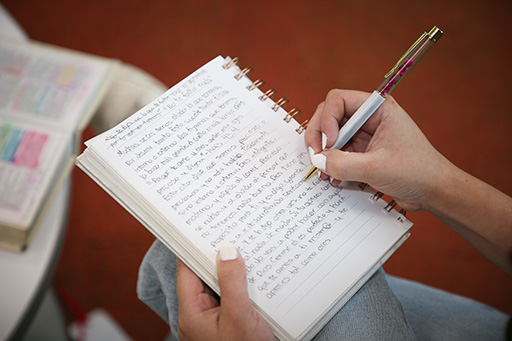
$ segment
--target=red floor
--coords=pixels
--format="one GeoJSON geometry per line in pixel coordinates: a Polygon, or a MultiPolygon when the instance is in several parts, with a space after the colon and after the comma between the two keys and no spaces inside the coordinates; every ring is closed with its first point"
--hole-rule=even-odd
{"type": "MultiPolygon", "coordinates": [[[[457,165],[512,196],[512,113],[509,94],[512,77],[510,33],[512,29],[512,3],[508,1],[479,2],[434,0],[427,3],[411,1],[379,2],[366,0],[354,1],[214,1],[107,1],[7,0],[2,3],[19,21],[33,39],[122,60],[143,68],[170,86],[218,54],[240,57],[242,65],[254,67],[254,77],[263,79],[272,87],[302,109],[304,119],[310,116],[329,89],[337,87],[372,91],[381,81],[383,76],[409,45],[422,32],[435,24],[445,30],[445,35],[394,92],[394,96],[411,115],[435,146],[457,165]]],[[[80,171],[75,169],[68,234],[54,282],[55,288],[69,292],[85,310],[104,307],[135,340],[161,340],[167,333],[166,325],[136,298],[135,288],[138,266],[153,237],[103,191],[80,171]]],[[[412,236],[385,266],[388,272],[469,296],[512,313],[512,279],[478,253],[461,238],[429,213],[409,213],[415,224],[412,236]]]]}

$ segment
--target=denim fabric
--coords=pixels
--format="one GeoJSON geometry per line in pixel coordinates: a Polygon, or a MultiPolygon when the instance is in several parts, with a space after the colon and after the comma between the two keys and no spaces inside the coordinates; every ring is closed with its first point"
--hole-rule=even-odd
{"type": "MultiPolygon", "coordinates": [[[[478,302],[406,280],[384,275],[383,271],[378,271],[347,303],[313,339],[318,340],[415,340],[496,340],[505,339],[505,330],[508,319],[507,315],[478,302]]],[[[176,294],[176,257],[161,243],[156,240],[145,256],[140,268],[137,289],[138,297],[150,307],[170,325],[172,339],[176,339],[178,322],[178,304],[176,294]]]]}
{"type": "Polygon", "coordinates": [[[387,275],[389,285],[396,295],[401,303],[407,318],[418,340],[505,340],[507,324],[510,316],[502,312],[474,300],[411,281],[387,275]]]}
{"type": "Polygon", "coordinates": [[[175,255],[162,243],[156,240],[146,254],[139,269],[139,273],[137,285],[137,297],[152,309],[163,319],[168,323],[172,331],[177,331],[178,312],[178,303],[176,291],[176,278],[175,276],[177,264],[175,255]]]}

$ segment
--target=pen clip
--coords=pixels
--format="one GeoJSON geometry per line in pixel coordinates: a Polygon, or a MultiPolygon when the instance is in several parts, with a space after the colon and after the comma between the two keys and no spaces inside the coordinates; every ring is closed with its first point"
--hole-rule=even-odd
{"type": "Polygon", "coordinates": [[[383,78],[387,78],[393,74],[402,64],[411,53],[420,43],[428,35],[425,31],[409,48],[402,56],[389,72],[383,78]]]}
{"type": "Polygon", "coordinates": [[[403,63],[421,43],[427,38],[435,42],[443,35],[443,31],[438,28],[437,26],[433,26],[428,32],[424,32],[409,48],[402,56],[389,72],[383,77],[386,79],[396,72],[397,70],[403,63]]]}

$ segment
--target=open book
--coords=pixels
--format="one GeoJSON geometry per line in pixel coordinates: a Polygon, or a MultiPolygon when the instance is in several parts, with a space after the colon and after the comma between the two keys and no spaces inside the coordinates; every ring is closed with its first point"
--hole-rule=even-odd
{"type": "Polygon", "coordinates": [[[407,237],[412,223],[368,187],[343,182],[340,188],[316,179],[303,180],[311,165],[303,138],[304,127],[291,117],[300,112],[295,108],[287,112],[282,108],[287,101],[283,99],[274,102],[269,97],[273,91],[261,92],[258,87],[262,81],[252,82],[247,76],[248,68],[242,70],[229,58],[216,57],[148,105],[112,129],[86,142],[87,148],[77,159],[77,164],[218,293],[215,257],[221,244],[227,240],[237,247],[245,260],[250,297],[256,308],[270,324],[278,338],[303,340],[312,338],[399,246],[407,237]]]}
{"type": "Polygon", "coordinates": [[[104,94],[116,62],[109,60],[34,42],[12,42],[0,39],[0,247],[16,250],[23,250],[28,244],[54,193],[72,166],[78,141],[77,136],[88,122],[104,94]]]}

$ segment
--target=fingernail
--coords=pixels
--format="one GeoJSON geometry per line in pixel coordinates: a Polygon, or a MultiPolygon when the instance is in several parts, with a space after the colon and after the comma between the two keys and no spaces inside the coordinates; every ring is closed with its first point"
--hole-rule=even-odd
{"type": "Polygon", "coordinates": [[[327,159],[325,155],[321,153],[314,155],[311,160],[312,164],[317,168],[325,172],[326,170],[326,163],[327,159]]]}
{"type": "Polygon", "coordinates": [[[310,155],[310,160],[312,160],[312,159],[315,154],[315,152],[313,148],[312,147],[308,147],[309,157],[310,155]]]}
{"type": "Polygon", "coordinates": [[[326,134],[324,133],[322,133],[322,150],[324,150],[326,148],[327,138],[326,134]]]}
{"type": "Polygon", "coordinates": [[[221,260],[223,261],[227,261],[236,259],[238,256],[238,252],[234,245],[228,242],[222,244],[219,251],[219,255],[221,260]]]}

